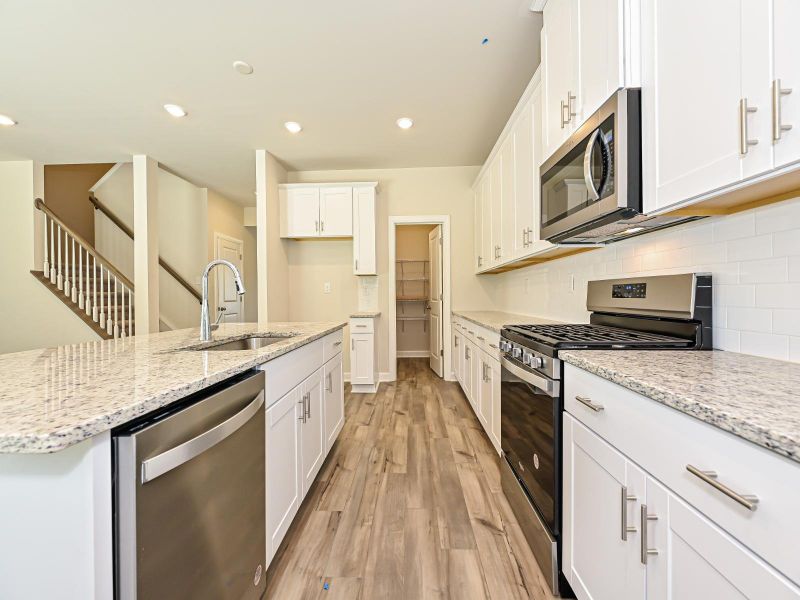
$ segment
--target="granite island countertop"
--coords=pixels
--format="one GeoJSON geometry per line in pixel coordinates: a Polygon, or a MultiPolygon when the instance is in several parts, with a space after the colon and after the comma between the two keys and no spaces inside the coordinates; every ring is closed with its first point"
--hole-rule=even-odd
{"type": "Polygon", "coordinates": [[[193,351],[185,348],[199,345],[199,329],[195,328],[135,336],[125,339],[90,342],[53,348],[0,355],[0,453],[47,453],[61,450],[273,359],[344,327],[346,321],[314,323],[270,323],[263,327],[253,324],[223,324],[213,334],[213,344],[254,334],[288,336],[286,340],[255,350],[219,351],[193,351]]]}
{"type": "Polygon", "coordinates": [[[508,325],[531,324],[558,324],[562,322],[532,316],[498,311],[461,311],[451,310],[452,315],[462,318],[500,334],[502,328],[508,325]]]}
{"type": "Polygon", "coordinates": [[[559,352],[559,357],[564,361],[735,435],[800,463],[800,364],[730,352],[716,351],[636,351],[569,350],[559,352]]]}

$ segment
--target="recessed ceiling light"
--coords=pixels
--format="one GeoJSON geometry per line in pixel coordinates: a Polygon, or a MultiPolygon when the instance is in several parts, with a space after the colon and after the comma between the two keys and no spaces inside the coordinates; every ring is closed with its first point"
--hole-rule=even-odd
{"type": "Polygon", "coordinates": [[[632,227],[627,229],[622,232],[624,234],[630,234],[637,233],[644,230],[646,228],[642,227],[632,227]]]}
{"type": "Polygon", "coordinates": [[[237,60],[233,62],[233,68],[241,74],[245,75],[249,75],[253,73],[253,67],[245,61],[237,60]]]}
{"type": "Polygon", "coordinates": [[[0,114],[0,125],[5,126],[13,126],[17,124],[17,122],[10,117],[0,114]]]}
{"type": "Polygon", "coordinates": [[[186,116],[187,112],[180,106],[175,104],[165,104],[164,108],[168,113],[174,117],[178,118],[186,116]]]}
{"type": "Polygon", "coordinates": [[[296,122],[290,121],[285,123],[285,126],[288,131],[292,133],[298,133],[302,130],[302,126],[298,123],[296,122]]]}
{"type": "Polygon", "coordinates": [[[413,120],[407,117],[401,117],[403,118],[399,118],[396,122],[398,127],[402,129],[408,129],[412,127],[413,125],[413,120]]]}

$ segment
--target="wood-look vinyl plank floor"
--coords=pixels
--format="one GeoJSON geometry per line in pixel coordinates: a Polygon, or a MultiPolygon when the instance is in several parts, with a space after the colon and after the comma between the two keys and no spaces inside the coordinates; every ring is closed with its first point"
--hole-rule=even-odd
{"type": "Polygon", "coordinates": [[[333,599],[362,600],[472,599],[489,600],[523,599],[550,600],[552,596],[501,489],[498,457],[457,383],[438,379],[423,358],[398,360],[398,382],[381,384],[377,394],[352,394],[346,385],[344,427],[267,572],[266,598],[277,600],[333,599]]]}

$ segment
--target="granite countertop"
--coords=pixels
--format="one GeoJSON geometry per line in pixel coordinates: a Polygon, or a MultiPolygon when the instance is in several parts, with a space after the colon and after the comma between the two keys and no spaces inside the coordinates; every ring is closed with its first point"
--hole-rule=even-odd
{"type": "Polygon", "coordinates": [[[463,318],[478,325],[499,333],[504,326],[519,324],[557,324],[561,322],[531,316],[499,311],[451,311],[453,315],[463,318]]]}
{"type": "Polygon", "coordinates": [[[253,324],[223,324],[213,334],[215,343],[254,334],[294,336],[257,350],[221,351],[189,351],[187,347],[199,345],[199,330],[195,328],[137,336],[125,339],[92,342],[46,349],[0,355],[0,453],[45,453],[58,451],[259,365],[344,327],[346,322],[319,323],[270,323],[263,327],[253,324]]]}
{"type": "Polygon", "coordinates": [[[381,312],[379,311],[358,311],[350,314],[350,318],[375,318],[380,316],[381,312]]]}
{"type": "Polygon", "coordinates": [[[723,351],[617,351],[559,351],[559,358],[569,363],[786,457],[800,463],[800,364],[723,351]]]}

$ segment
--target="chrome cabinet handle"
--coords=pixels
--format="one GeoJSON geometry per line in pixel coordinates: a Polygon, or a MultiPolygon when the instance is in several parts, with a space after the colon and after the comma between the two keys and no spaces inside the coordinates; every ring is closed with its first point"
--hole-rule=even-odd
{"type": "Polygon", "coordinates": [[[489,346],[494,349],[499,349],[497,345],[495,344],[491,344],[490,342],[489,346]]]}
{"type": "Polygon", "coordinates": [[[262,390],[245,408],[221,423],[199,435],[181,444],[142,462],[141,473],[142,484],[149,482],[203,453],[233,434],[250,420],[259,410],[263,406],[265,396],[262,390]]]}
{"type": "Polygon", "coordinates": [[[481,341],[485,341],[485,339],[483,337],[479,336],[477,336],[477,339],[481,341]]]}
{"type": "Polygon", "coordinates": [[[658,519],[657,515],[648,514],[647,506],[643,503],[640,510],[641,540],[641,553],[640,560],[643,565],[647,565],[647,559],[649,555],[658,555],[658,549],[652,549],[648,547],[648,534],[647,525],[648,521],[654,521],[658,519]]]}
{"type": "Polygon", "coordinates": [[[471,330],[468,330],[468,333],[471,335],[475,335],[475,332],[471,330]]]}
{"type": "Polygon", "coordinates": [[[319,221],[315,221],[315,232],[319,232],[319,221]]]}
{"type": "Polygon", "coordinates": [[[483,257],[479,256],[477,258],[477,265],[479,269],[482,265],[482,258],[483,257]]]}
{"type": "Polygon", "coordinates": [[[715,471],[705,470],[701,470],[691,464],[687,464],[685,469],[700,479],[750,511],[755,511],[759,500],[757,496],[749,494],[741,494],[733,490],[729,487],[717,481],[718,475],[715,471]]]}
{"type": "Polygon", "coordinates": [[[565,121],[564,116],[565,111],[566,107],[565,103],[562,99],[560,102],[560,111],[561,125],[561,129],[564,129],[568,121],[565,121]]]}
{"type": "Polygon", "coordinates": [[[459,346],[459,341],[458,337],[455,337],[454,340],[454,346],[457,347],[459,346]]]}
{"type": "Polygon", "coordinates": [[[357,272],[358,268],[358,259],[356,259],[355,262],[355,269],[357,272]]]}
{"type": "Polygon", "coordinates": [[[340,346],[342,343],[342,341],[338,341],[334,343],[333,346],[336,347],[340,346]]]}
{"type": "Polygon", "coordinates": [[[628,526],[628,512],[627,508],[628,502],[636,502],[637,496],[628,494],[627,486],[621,486],[621,538],[623,541],[627,541],[628,533],[633,533],[637,531],[637,528],[632,526],[628,526]]]}
{"type": "Polygon", "coordinates": [[[301,405],[301,411],[302,409],[301,416],[297,419],[303,423],[306,423],[305,397],[305,396],[306,395],[303,395],[301,401],[297,403],[301,405]]]}
{"type": "Polygon", "coordinates": [[[589,408],[595,412],[599,412],[604,410],[604,406],[596,403],[587,397],[576,395],[574,399],[589,408]]]}
{"type": "Polygon", "coordinates": [[[354,338],[351,338],[351,350],[355,350],[355,342],[354,338]]]}
{"type": "Polygon", "coordinates": [[[320,224],[320,229],[323,233],[324,231],[324,221],[321,221],[320,224]]]}
{"type": "Polygon", "coordinates": [[[792,88],[781,88],[781,79],[775,79],[772,83],[772,115],[773,137],[773,141],[780,141],[783,131],[788,131],[792,129],[792,125],[786,125],[782,124],[781,113],[781,96],[792,94],[792,88]]]}
{"type": "Polygon", "coordinates": [[[332,380],[332,373],[328,373],[327,375],[328,385],[326,386],[326,390],[330,393],[334,392],[333,391],[332,380]]]}
{"type": "Polygon", "coordinates": [[[311,393],[309,392],[305,395],[306,399],[306,416],[309,420],[311,417],[311,406],[310,402],[311,398],[311,393]]]}
{"type": "Polygon", "coordinates": [[[572,102],[576,100],[576,96],[572,94],[572,92],[568,90],[568,97],[566,106],[567,108],[567,123],[573,122],[572,121],[575,116],[576,118],[576,114],[573,110],[572,102]]]}
{"type": "Polygon", "coordinates": [[[748,106],[747,99],[745,98],[741,98],[739,104],[740,136],[740,154],[745,156],[748,152],[749,146],[758,145],[758,139],[753,140],[748,139],[748,123],[747,119],[748,115],[757,111],[757,107],[748,106]]]}

